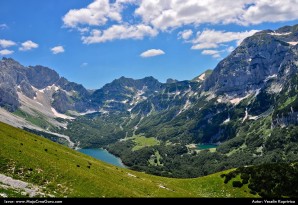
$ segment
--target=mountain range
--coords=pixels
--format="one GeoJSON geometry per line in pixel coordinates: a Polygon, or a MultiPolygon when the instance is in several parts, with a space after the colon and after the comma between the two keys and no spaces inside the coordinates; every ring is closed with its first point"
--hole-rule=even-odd
{"type": "Polygon", "coordinates": [[[170,79],[164,84],[151,77],[136,80],[124,77],[115,80],[96,90],[89,90],[78,84],[59,76],[56,71],[39,65],[26,67],[11,58],[3,58],[0,63],[0,120],[13,126],[20,127],[72,147],[103,147],[122,159],[124,163],[132,169],[169,177],[194,177],[201,176],[235,167],[272,162],[292,162],[298,160],[298,127],[298,101],[297,97],[298,87],[298,25],[283,27],[274,31],[270,30],[261,31],[245,39],[228,57],[224,59],[212,70],[208,70],[191,80],[181,81],[170,79]],[[197,149],[198,144],[216,144],[216,149],[203,150],[197,149]]]}

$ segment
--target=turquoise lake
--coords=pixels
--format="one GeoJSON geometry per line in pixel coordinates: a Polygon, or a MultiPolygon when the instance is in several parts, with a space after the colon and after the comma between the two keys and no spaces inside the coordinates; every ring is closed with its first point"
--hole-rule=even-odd
{"type": "Polygon", "coordinates": [[[212,148],[216,148],[217,146],[218,145],[210,144],[198,144],[197,147],[199,150],[209,149],[212,148]]]}
{"type": "Polygon", "coordinates": [[[94,158],[108,163],[119,167],[125,168],[125,166],[122,162],[121,159],[108,152],[107,150],[101,149],[81,149],[77,151],[81,152],[94,158]]]}

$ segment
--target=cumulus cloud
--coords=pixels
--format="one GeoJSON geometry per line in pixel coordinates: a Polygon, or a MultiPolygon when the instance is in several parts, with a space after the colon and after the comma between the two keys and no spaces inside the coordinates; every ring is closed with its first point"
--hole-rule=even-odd
{"type": "Polygon", "coordinates": [[[258,30],[254,30],[241,32],[232,32],[220,31],[205,29],[207,30],[205,30],[201,32],[197,32],[197,34],[196,38],[191,41],[195,44],[196,44],[197,48],[202,48],[200,49],[207,48],[215,48],[215,44],[217,46],[222,43],[225,43],[233,41],[237,41],[237,45],[239,45],[245,38],[250,36],[258,32],[258,30]]]}
{"type": "Polygon", "coordinates": [[[159,33],[158,32],[149,26],[140,24],[138,25],[132,25],[134,26],[128,25],[114,25],[103,31],[95,29],[92,31],[90,36],[84,36],[82,37],[83,43],[87,44],[98,43],[115,40],[116,39],[142,39],[146,36],[155,36],[159,33]]]}
{"type": "Polygon", "coordinates": [[[141,57],[145,58],[152,57],[160,55],[164,55],[165,53],[163,50],[159,49],[151,49],[149,50],[148,50],[140,54],[141,57]]]}
{"type": "Polygon", "coordinates": [[[199,25],[205,23],[228,23],[228,21],[236,21],[236,17],[240,14],[242,9],[243,1],[231,1],[225,0],[221,1],[211,0],[202,1],[192,0],[179,0],[161,1],[143,0],[140,5],[136,10],[135,13],[140,16],[144,22],[154,25],[153,26],[162,30],[166,30],[170,28],[176,28],[184,25],[193,24],[199,25]]]}
{"type": "Polygon", "coordinates": [[[15,42],[10,40],[0,39],[0,47],[5,48],[10,47],[16,45],[16,43],[15,42]]]}
{"type": "Polygon", "coordinates": [[[196,44],[191,47],[192,50],[197,50],[209,48],[217,48],[218,46],[218,44],[210,42],[201,42],[203,43],[196,44]]]}
{"type": "Polygon", "coordinates": [[[203,50],[202,53],[204,55],[210,55],[214,58],[220,58],[221,57],[220,54],[221,51],[215,50],[203,50]]]}
{"type": "Polygon", "coordinates": [[[298,11],[297,0],[243,0],[239,1],[223,0],[220,1],[216,0],[206,0],[202,1],[194,0],[170,0],[166,1],[158,0],[153,1],[151,0],[142,0],[139,6],[136,10],[135,13],[140,16],[145,23],[150,24],[159,29],[165,30],[191,24],[198,25],[206,23],[219,24],[228,24],[232,23],[241,25],[258,24],[264,22],[274,22],[298,19],[298,11]]]}
{"type": "Polygon", "coordinates": [[[207,55],[211,55],[215,58],[220,58],[220,52],[226,52],[230,53],[231,52],[235,49],[232,45],[228,47],[223,50],[214,50],[214,48],[221,48],[227,46],[226,44],[228,43],[235,42],[238,46],[245,38],[250,36],[257,32],[258,32],[258,30],[254,30],[241,32],[231,32],[221,31],[206,29],[207,30],[197,32],[196,37],[190,41],[193,45],[192,45],[191,49],[196,50],[203,50],[201,54],[207,55]]]}
{"type": "Polygon", "coordinates": [[[207,55],[213,55],[218,53],[218,51],[216,50],[204,50],[203,49],[202,54],[207,55]]]}
{"type": "Polygon", "coordinates": [[[105,25],[109,20],[121,23],[123,19],[122,14],[123,10],[127,9],[129,5],[134,4],[133,11],[135,15],[141,18],[143,24],[150,25],[157,29],[164,30],[175,28],[185,25],[198,25],[206,23],[219,24],[228,24],[233,23],[242,25],[257,24],[264,22],[275,22],[298,19],[298,13],[297,0],[243,0],[239,1],[223,0],[203,0],[205,1],[192,0],[116,0],[112,2],[108,0],[95,0],[84,8],[69,10],[62,19],[66,27],[75,28],[81,25],[98,26],[105,25]]]}
{"type": "Polygon", "coordinates": [[[104,25],[110,20],[118,22],[122,22],[122,18],[121,13],[124,7],[123,4],[133,3],[136,1],[134,0],[116,0],[113,4],[112,2],[111,4],[109,0],[95,0],[85,8],[77,9],[73,9],[69,11],[68,12],[62,19],[65,27],[75,28],[81,26],[81,25],[98,26],[104,25]]]}
{"type": "Polygon", "coordinates": [[[51,50],[53,54],[57,54],[65,52],[64,48],[62,47],[64,46],[57,46],[52,48],[51,49],[51,50]]]}
{"type": "Polygon", "coordinates": [[[0,50],[0,55],[4,55],[2,56],[6,55],[9,55],[15,52],[11,50],[3,49],[5,50],[0,50]]]}
{"type": "Polygon", "coordinates": [[[250,6],[243,13],[240,18],[241,23],[245,25],[250,24],[259,24],[265,22],[276,22],[294,20],[298,18],[298,4],[297,0],[254,0],[250,6]]]}
{"type": "Polygon", "coordinates": [[[26,51],[31,50],[35,48],[38,48],[39,45],[38,44],[33,42],[30,40],[24,42],[20,45],[23,45],[18,49],[21,51],[26,51]]]}
{"type": "Polygon", "coordinates": [[[193,32],[192,30],[188,29],[189,30],[185,30],[178,33],[178,37],[183,39],[186,40],[190,38],[192,36],[193,32]]]}
{"type": "MultiPolygon", "coordinates": [[[[193,29],[203,24],[214,25],[232,24],[247,25],[259,24],[265,22],[275,22],[298,19],[298,11],[297,0],[243,0],[239,1],[225,0],[206,0],[202,1],[196,0],[103,0],[93,0],[93,2],[82,8],[69,10],[62,18],[64,27],[78,30],[82,36],[82,40],[84,44],[96,43],[100,43],[117,39],[141,39],[145,36],[155,36],[160,32],[168,31],[185,26],[192,29],[185,30],[178,33],[178,38],[182,39],[188,42],[193,35],[193,29]],[[115,31],[115,34],[111,33],[115,31]]],[[[219,40],[220,36],[215,39],[217,42],[198,41],[192,45],[192,49],[205,49],[218,48],[219,40]]],[[[222,32],[222,43],[227,42],[228,34],[233,34],[233,39],[237,38],[240,43],[241,38],[234,35],[246,35],[246,33],[229,32],[222,32]]],[[[214,36],[211,29],[209,32],[214,36]]],[[[201,36],[208,32],[207,30],[201,36]]]]}

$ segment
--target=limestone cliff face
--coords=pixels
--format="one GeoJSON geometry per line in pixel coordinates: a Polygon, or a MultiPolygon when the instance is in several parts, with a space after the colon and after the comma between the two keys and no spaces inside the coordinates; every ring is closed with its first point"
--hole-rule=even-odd
{"type": "Polygon", "coordinates": [[[3,58],[0,62],[0,106],[5,108],[10,111],[15,111],[21,104],[19,98],[18,93],[20,93],[31,99],[35,99],[37,90],[52,89],[48,87],[55,87],[53,94],[51,97],[53,102],[52,105],[55,109],[61,112],[65,112],[69,109],[77,110],[83,111],[87,109],[86,103],[83,103],[81,99],[85,99],[90,95],[88,91],[81,85],[74,83],[70,82],[64,78],[60,77],[57,72],[49,68],[41,66],[32,66],[26,67],[22,65],[16,61],[10,58],[3,58]],[[57,99],[57,96],[62,96],[61,99],[57,99]]]}
{"type": "Polygon", "coordinates": [[[24,71],[22,66],[18,63],[11,59],[3,58],[0,62],[0,105],[1,107],[5,107],[7,110],[12,111],[16,110],[20,105],[19,100],[18,102],[17,87],[17,83],[19,83],[26,79],[24,75],[24,71]]]}
{"type": "Polygon", "coordinates": [[[60,77],[57,72],[53,70],[43,66],[37,65],[39,66],[31,66],[25,69],[26,72],[26,76],[28,80],[31,85],[38,89],[42,89],[50,85],[52,85],[58,81],[60,77]]]}
{"type": "Polygon", "coordinates": [[[256,33],[256,34],[244,40],[239,47],[234,50],[230,55],[218,64],[209,78],[205,80],[204,89],[206,91],[212,91],[218,94],[230,94],[245,95],[248,91],[262,88],[270,78],[284,78],[291,75],[292,73],[297,71],[297,47],[298,25],[291,27],[285,27],[275,31],[268,30],[256,33]]]}
{"type": "Polygon", "coordinates": [[[162,83],[152,77],[144,77],[146,78],[136,80],[131,78],[121,77],[118,79],[116,79],[110,83],[107,84],[100,89],[96,90],[91,96],[92,103],[96,105],[100,110],[104,112],[115,111],[119,111],[123,112],[131,109],[137,104],[143,101],[148,98],[148,97],[160,92],[162,88],[162,83]]]}

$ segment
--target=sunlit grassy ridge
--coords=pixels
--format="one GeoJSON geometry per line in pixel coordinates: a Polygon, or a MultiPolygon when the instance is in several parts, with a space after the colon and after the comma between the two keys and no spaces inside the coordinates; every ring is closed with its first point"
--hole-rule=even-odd
{"type": "MultiPolygon", "coordinates": [[[[224,179],[219,176],[223,173],[227,173],[229,171],[214,174],[204,177],[192,179],[178,179],[159,177],[116,167],[97,160],[81,153],[50,141],[46,139],[19,129],[0,123],[0,139],[1,143],[0,150],[0,173],[10,177],[31,183],[39,187],[43,193],[50,194],[59,197],[164,197],[253,197],[245,187],[239,189],[232,186],[230,182],[224,185],[224,179]]],[[[6,192],[10,197],[11,190],[6,192]]],[[[2,194],[5,191],[1,189],[2,194]]]]}

